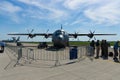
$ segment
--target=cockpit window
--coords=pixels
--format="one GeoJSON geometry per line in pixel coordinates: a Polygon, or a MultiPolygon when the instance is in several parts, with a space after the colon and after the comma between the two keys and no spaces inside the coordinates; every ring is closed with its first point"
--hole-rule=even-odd
{"type": "Polygon", "coordinates": [[[61,34],[65,34],[65,32],[63,31],[56,31],[55,36],[56,34],[56,36],[61,34]]]}
{"type": "Polygon", "coordinates": [[[57,31],[56,34],[57,35],[63,34],[60,32],[62,31],[57,31]]]}

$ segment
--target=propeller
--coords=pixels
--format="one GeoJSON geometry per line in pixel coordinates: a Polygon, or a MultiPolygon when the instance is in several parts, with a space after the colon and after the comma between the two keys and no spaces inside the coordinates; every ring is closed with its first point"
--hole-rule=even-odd
{"type": "Polygon", "coordinates": [[[80,32],[75,32],[73,35],[73,37],[79,41],[78,34],[80,32]]]}
{"type": "Polygon", "coordinates": [[[48,33],[49,29],[48,29],[45,34],[45,37],[43,38],[48,38],[49,37],[48,33]]]}
{"type": "Polygon", "coordinates": [[[90,32],[87,36],[90,38],[89,41],[94,37],[94,40],[96,40],[96,38],[94,36],[95,31],[92,32],[90,29],[90,32]]]}
{"type": "Polygon", "coordinates": [[[75,37],[73,38],[77,38],[78,36],[78,32],[75,32],[73,36],[75,37]]]}
{"type": "Polygon", "coordinates": [[[74,40],[80,41],[80,40],[78,36],[78,33],[80,32],[75,32],[73,35],[74,38],[71,40],[75,41],[74,40]]]}
{"type": "Polygon", "coordinates": [[[27,30],[28,31],[28,35],[27,39],[35,37],[35,34],[32,34],[34,30],[33,28],[31,31],[27,30]]]}

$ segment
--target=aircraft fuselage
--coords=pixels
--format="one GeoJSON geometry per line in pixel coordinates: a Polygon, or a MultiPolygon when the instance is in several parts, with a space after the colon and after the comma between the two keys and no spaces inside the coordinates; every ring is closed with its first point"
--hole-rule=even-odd
{"type": "Polygon", "coordinates": [[[57,30],[53,33],[52,38],[52,40],[54,47],[61,47],[59,48],[69,46],[69,37],[68,33],[63,30],[57,30]]]}

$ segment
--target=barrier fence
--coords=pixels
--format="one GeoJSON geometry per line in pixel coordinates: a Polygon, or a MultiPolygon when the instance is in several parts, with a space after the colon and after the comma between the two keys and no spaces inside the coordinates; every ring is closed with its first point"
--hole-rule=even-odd
{"type": "MultiPolygon", "coordinates": [[[[16,58],[17,64],[19,60],[21,60],[25,62],[25,63],[29,63],[37,61],[42,61],[40,62],[45,61],[55,61],[55,66],[59,65],[61,61],[62,62],[66,61],[65,62],[67,63],[73,60],[81,61],[79,60],[82,58],[84,57],[82,56],[90,56],[88,55],[93,53],[90,51],[94,51],[92,50],[87,46],[71,47],[67,47],[64,49],[37,49],[37,47],[24,47],[20,46],[22,47],[15,46],[7,45],[7,47],[6,47],[9,53],[12,53],[16,58]]],[[[109,51],[112,51],[112,48],[109,48],[109,51]]]]}

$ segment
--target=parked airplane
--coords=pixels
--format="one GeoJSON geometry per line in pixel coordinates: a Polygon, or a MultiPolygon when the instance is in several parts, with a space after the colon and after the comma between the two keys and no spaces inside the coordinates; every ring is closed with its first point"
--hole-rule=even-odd
{"type": "Polygon", "coordinates": [[[46,38],[51,37],[52,39],[52,40],[54,47],[58,47],[59,48],[69,46],[69,38],[77,38],[79,36],[88,36],[90,39],[94,37],[93,36],[107,35],[117,35],[115,34],[93,34],[95,33],[90,31],[90,33],[88,34],[79,34],[75,32],[74,34],[70,34],[63,30],[61,25],[61,29],[57,30],[53,33],[36,33],[32,34],[32,32],[35,30],[31,29],[33,30],[29,33],[24,33],[10,34],[7,35],[21,35],[25,36],[28,35],[28,38],[32,38],[36,36],[44,36],[46,38]]]}
{"type": "Polygon", "coordinates": [[[20,39],[20,37],[16,38],[17,37],[12,37],[12,39],[4,40],[1,41],[4,42],[15,42],[15,43],[19,41],[20,39]]]}

